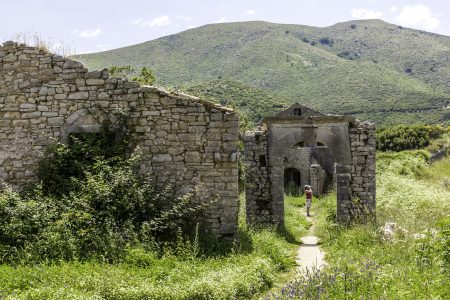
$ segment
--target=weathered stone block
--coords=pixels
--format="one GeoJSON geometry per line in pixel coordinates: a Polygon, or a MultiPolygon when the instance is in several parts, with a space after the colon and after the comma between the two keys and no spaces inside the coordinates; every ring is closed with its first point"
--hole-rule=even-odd
{"type": "Polygon", "coordinates": [[[198,162],[202,161],[201,160],[201,154],[199,152],[189,151],[185,153],[185,161],[189,163],[198,162]]]}
{"type": "Polygon", "coordinates": [[[24,113],[21,114],[21,117],[24,119],[39,118],[41,116],[41,112],[37,111],[34,112],[24,113]]]}
{"type": "Polygon", "coordinates": [[[51,126],[59,126],[64,125],[64,118],[62,117],[55,117],[51,118],[48,118],[48,125],[51,126]]]}
{"type": "Polygon", "coordinates": [[[167,154],[156,154],[155,156],[154,154],[152,161],[156,163],[171,162],[172,160],[172,159],[171,155],[167,154]]]}
{"type": "Polygon", "coordinates": [[[36,104],[28,103],[23,103],[19,105],[21,106],[20,107],[21,111],[24,110],[36,110],[37,107],[36,104]]]}
{"type": "Polygon", "coordinates": [[[104,79],[98,79],[88,78],[90,79],[86,79],[86,85],[91,86],[100,85],[104,85],[105,81],[104,79]]]}
{"type": "Polygon", "coordinates": [[[69,94],[68,99],[71,100],[85,100],[89,98],[89,93],[87,92],[77,92],[69,94]]]}

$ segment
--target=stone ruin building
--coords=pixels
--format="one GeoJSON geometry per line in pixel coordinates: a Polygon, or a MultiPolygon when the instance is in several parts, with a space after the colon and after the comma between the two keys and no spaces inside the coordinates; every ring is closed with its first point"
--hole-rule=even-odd
{"type": "Polygon", "coordinates": [[[89,72],[81,63],[31,47],[10,42],[0,45],[0,181],[18,187],[35,180],[35,166],[48,145],[57,141],[64,142],[70,134],[99,132],[105,119],[116,123],[116,112],[120,111],[127,116],[127,127],[133,128],[132,143],[143,151],[140,173],[149,175],[157,183],[171,182],[179,192],[196,186],[200,201],[216,200],[210,210],[209,222],[216,233],[223,235],[233,234],[236,230],[238,206],[238,182],[237,145],[239,138],[239,123],[237,114],[232,110],[183,94],[172,94],[158,88],[145,86],[119,78],[110,78],[107,70],[89,72]]]}
{"type": "Polygon", "coordinates": [[[301,194],[305,185],[311,185],[315,196],[335,189],[337,194],[337,221],[344,223],[359,218],[375,217],[375,126],[371,123],[362,123],[350,116],[325,115],[300,104],[296,104],[273,117],[265,118],[261,127],[256,132],[247,132],[244,137],[245,149],[245,160],[247,165],[246,184],[247,220],[260,220],[284,224],[284,193],[301,194]]]}
{"type": "MultiPolygon", "coordinates": [[[[182,93],[170,93],[162,89],[140,85],[122,78],[110,78],[108,70],[88,71],[81,63],[29,46],[12,42],[7,42],[0,46],[0,189],[3,182],[18,188],[36,180],[35,170],[38,162],[49,145],[56,142],[66,142],[69,135],[82,133],[95,134],[99,132],[104,121],[109,121],[112,126],[124,126],[132,132],[131,143],[135,149],[141,149],[142,155],[139,172],[150,177],[157,184],[171,183],[179,193],[196,188],[199,201],[215,201],[210,210],[208,220],[214,232],[220,235],[231,235],[236,232],[239,196],[238,191],[238,156],[239,124],[238,115],[232,110],[182,93]],[[120,125],[117,118],[118,112],[126,116],[126,125],[120,125]]],[[[335,182],[338,205],[337,213],[338,221],[347,221],[362,207],[373,213],[375,209],[375,141],[373,124],[357,122],[353,117],[324,115],[300,105],[295,105],[277,116],[265,119],[262,129],[245,135],[245,159],[248,166],[246,195],[248,220],[263,217],[282,225],[284,216],[283,200],[285,188],[294,193],[301,191],[304,184],[311,184],[316,194],[328,191],[335,182]]]]}

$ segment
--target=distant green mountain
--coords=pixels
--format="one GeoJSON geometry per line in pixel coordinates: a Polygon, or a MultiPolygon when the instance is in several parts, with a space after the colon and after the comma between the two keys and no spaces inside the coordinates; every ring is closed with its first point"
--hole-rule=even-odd
{"type": "Polygon", "coordinates": [[[264,22],[251,22],[216,24],[208,25],[132,46],[99,53],[76,56],[93,70],[114,65],[151,66],[159,80],[158,84],[177,88],[225,104],[232,103],[246,113],[253,120],[274,112],[294,102],[299,102],[326,113],[352,114],[362,119],[370,119],[382,124],[423,122],[432,123],[449,119],[449,114],[446,108],[450,101],[450,37],[404,28],[378,20],[346,22],[323,28],[298,25],[275,24],[264,22]]]}

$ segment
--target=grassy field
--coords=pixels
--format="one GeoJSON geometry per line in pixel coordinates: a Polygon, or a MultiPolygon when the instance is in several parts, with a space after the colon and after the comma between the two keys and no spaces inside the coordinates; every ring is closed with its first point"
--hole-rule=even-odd
{"type": "Polygon", "coordinates": [[[142,249],[129,249],[128,253],[120,264],[106,264],[95,261],[89,262],[61,262],[37,265],[0,265],[0,294],[8,299],[226,299],[231,298],[246,299],[257,293],[263,293],[283,278],[295,267],[294,254],[298,245],[298,239],[308,226],[304,218],[298,216],[297,209],[302,203],[291,197],[286,206],[288,220],[285,232],[269,228],[252,229],[245,226],[245,213],[243,204],[241,207],[239,235],[240,243],[233,246],[229,253],[212,257],[195,257],[190,246],[181,245],[177,255],[167,252],[161,257],[142,249]]]}
{"type": "MultiPolygon", "coordinates": [[[[301,297],[308,299],[448,299],[450,295],[450,157],[428,165],[426,149],[393,153],[380,151],[377,155],[377,224],[364,225],[358,224],[346,227],[335,224],[336,199],[334,194],[314,199],[312,210],[316,218],[316,233],[326,254],[327,267],[321,271],[313,271],[305,276],[296,274],[295,259],[301,236],[305,234],[310,225],[300,211],[306,201],[301,197],[285,196],[285,230],[263,227],[253,228],[246,225],[244,198],[241,197],[238,240],[220,254],[197,255],[195,244],[180,241],[175,248],[167,248],[162,255],[139,247],[129,248],[123,258],[114,263],[103,263],[98,260],[80,261],[75,260],[43,262],[39,264],[26,263],[0,264],[0,296],[6,299],[246,299],[253,298],[282,299],[297,299],[301,297]],[[385,231],[381,228],[390,223],[392,230],[385,231]]],[[[428,148],[432,148],[443,142],[436,140],[428,148]]]]}
{"type": "Polygon", "coordinates": [[[315,202],[312,209],[318,211],[318,220],[317,233],[321,239],[329,266],[322,271],[315,271],[305,277],[301,276],[284,286],[282,290],[267,298],[286,299],[297,299],[301,296],[310,299],[448,299],[450,295],[450,161],[449,157],[430,166],[425,162],[422,154],[416,150],[397,153],[379,153],[377,165],[377,225],[356,225],[346,228],[335,224],[331,217],[335,211],[335,195],[330,195],[315,202]],[[395,223],[392,235],[380,229],[387,223],[395,223]]]}

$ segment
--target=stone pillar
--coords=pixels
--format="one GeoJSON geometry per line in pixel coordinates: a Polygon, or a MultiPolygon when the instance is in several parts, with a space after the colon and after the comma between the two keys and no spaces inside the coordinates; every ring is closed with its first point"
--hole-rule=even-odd
{"type": "Polygon", "coordinates": [[[375,153],[376,155],[375,140],[375,124],[366,122],[362,123],[355,121],[349,129],[352,163],[350,164],[336,164],[334,177],[337,194],[337,222],[341,223],[360,222],[365,222],[374,220],[375,216],[376,202],[375,153]]]}
{"type": "Polygon", "coordinates": [[[335,187],[337,195],[337,202],[336,221],[339,223],[348,223],[352,217],[350,212],[352,207],[350,186],[351,184],[351,165],[346,165],[336,164],[335,169],[335,182],[336,186],[335,187]]]}
{"type": "Polygon", "coordinates": [[[326,174],[322,167],[318,164],[314,164],[310,166],[310,184],[313,190],[314,194],[319,195],[321,195],[323,192],[326,174]]]}
{"type": "Polygon", "coordinates": [[[272,213],[270,189],[269,166],[269,162],[267,145],[267,133],[262,131],[258,131],[254,132],[247,132],[244,136],[244,157],[246,168],[246,207],[247,221],[251,223],[263,221],[264,222],[272,222],[272,213]]]}
{"type": "Polygon", "coordinates": [[[350,212],[352,220],[367,222],[375,219],[376,205],[376,175],[375,171],[376,165],[375,157],[376,153],[375,128],[375,124],[367,122],[357,122],[349,129],[350,136],[352,159],[351,173],[350,192],[351,207],[350,212]]]}

